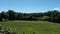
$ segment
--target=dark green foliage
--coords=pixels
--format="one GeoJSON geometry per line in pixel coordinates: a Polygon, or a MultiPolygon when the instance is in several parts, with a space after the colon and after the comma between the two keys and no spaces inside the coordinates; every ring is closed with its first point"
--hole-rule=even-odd
{"type": "Polygon", "coordinates": [[[5,19],[10,20],[38,20],[38,18],[43,17],[43,13],[18,13],[13,11],[15,10],[9,10],[6,12],[2,11],[0,15],[0,21],[3,21],[3,19],[7,20],[5,19]]]}
{"type": "Polygon", "coordinates": [[[0,26],[0,33],[5,33],[5,34],[16,34],[16,32],[10,32],[9,30],[6,30],[6,28],[4,28],[4,27],[0,26]],[[5,29],[5,30],[4,30],[5,29]]]}
{"type": "Polygon", "coordinates": [[[8,10],[7,15],[8,13],[8,19],[11,20],[15,20],[15,12],[12,10],[8,10]]]}
{"type": "Polygon", "coordinates": [[[57,10],[53,10],[55,11],[50,12],[52,11],[48,12],[47,16],[48,14],[49,18],[45,19],[48,21],[60,23],[60,12],[57,10]]]}
{"type": "Polygon", "coordinates": [[[3,20],[1,12],[0,15],[0,22],[4,21],[3,20]]]}
{"type": "Polygon", "coordinates": [[[6,12],[2,11],[0,14],[0,22],[2,22],[4,18],[6,21],[6,19],[9,20],[40,20],[42,18],[40,17],[47,16],[49,17],[47,18],[42,20],[44,20],[54,22],[60,22],[60,12],[58,10],[50,11],[42,13],[18,13],[13,11],[15,10],[9,10],[6,12]]]}

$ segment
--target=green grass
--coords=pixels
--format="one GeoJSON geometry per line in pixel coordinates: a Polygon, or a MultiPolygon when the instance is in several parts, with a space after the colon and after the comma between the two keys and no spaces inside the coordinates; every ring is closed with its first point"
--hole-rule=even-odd
{"type": "Polygon", "coordinates": [[[1,23],[0,24],[1,25],[4,27],[6,27],[12,32],[17,32],[17,34],[22,34],[22,32],[25,32],[27,34],[32,34],[32,32],[35,32],[35,34],[60,34],[60,24],[50,22],[44,21],[10,21],[1,23]]]}

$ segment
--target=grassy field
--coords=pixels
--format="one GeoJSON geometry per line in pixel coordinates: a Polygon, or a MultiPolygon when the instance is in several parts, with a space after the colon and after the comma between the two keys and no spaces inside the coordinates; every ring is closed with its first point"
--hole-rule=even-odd
{"type": "Polygon", "coordinates": [[[9,22],[4,22],[0,23],[0,25],[4,26],[2,27],[6,27],[12,32],[17,32],[17,34],[24,34],[21,32],[25,32],[27,34],[32,34],[32,32],[35,32],[35,34],[60,34],[60,24],[50,22],[44,21],[7,21],[9,22]]]}

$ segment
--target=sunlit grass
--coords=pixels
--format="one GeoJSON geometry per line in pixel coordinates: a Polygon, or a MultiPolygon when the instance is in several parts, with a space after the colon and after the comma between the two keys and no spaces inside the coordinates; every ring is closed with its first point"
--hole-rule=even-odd
{"type": "Polygon", "coordinates": [[[60,34],[60,24],[50,22],[44,21],[23,21],[19,20],[21,21],[16,20],[15,21],[11,21],[0,23],[0,25],[4,26],[2,27],[6,27],[12,32],[17,32],[17,34],[22,34],[22,32],[25,32],[27,34],[32,34],[32,32],[35,32],[37,34],[60,34]]]}

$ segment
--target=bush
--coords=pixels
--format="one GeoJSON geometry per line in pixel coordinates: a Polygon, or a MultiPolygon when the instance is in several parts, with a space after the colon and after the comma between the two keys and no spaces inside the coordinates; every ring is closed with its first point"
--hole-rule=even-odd
{"type": "Polygon", "coordinates": [[[0,33],[11,34],[16,34],[16,32],[10,32],[9,30],[5,30],[8,29],[1,26],[0,27],[0,33]]]}

